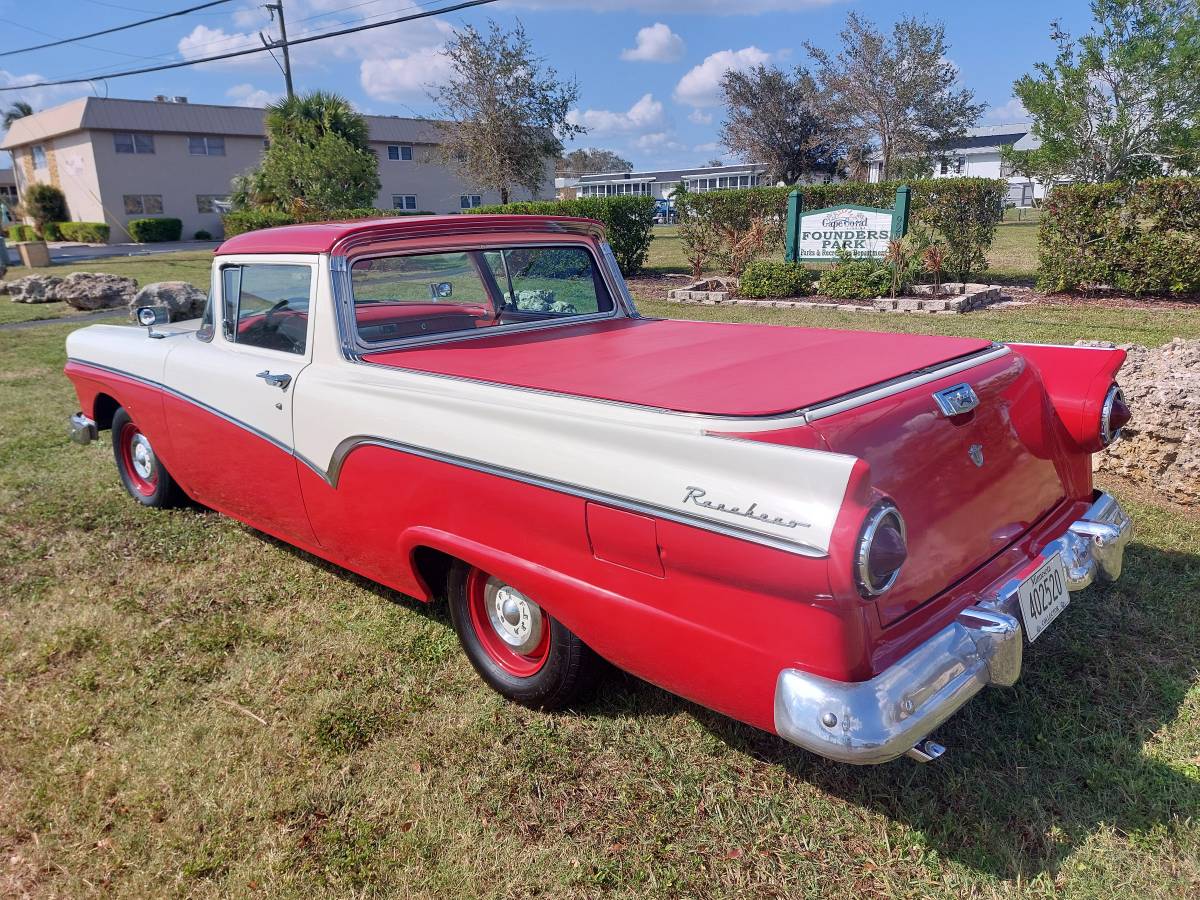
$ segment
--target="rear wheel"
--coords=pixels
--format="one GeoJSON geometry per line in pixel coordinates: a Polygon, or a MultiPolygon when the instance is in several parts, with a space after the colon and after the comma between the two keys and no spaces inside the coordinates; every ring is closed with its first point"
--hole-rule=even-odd
{"type": "Polygon", "coordinates": [[[148,438],[123,408],[118,408],[113,416],[111,430],[115,462],[124,487],[133,498],[143,505],[156,508],[163,508],[176,505],[182,496],[180,490],[158,458],[148,438]]]}
{"type": "Polygon", "coordinates": [[[474,668],[491,687],[505,697],[528,706],[548,710],[568,706],[594,684],[601,665],[599,657],[565,626],[555,620],[534,600],[512,585],[475,567],[457,562],[448,575],[448,596],[452,621],[461,643],[474,668]]]}

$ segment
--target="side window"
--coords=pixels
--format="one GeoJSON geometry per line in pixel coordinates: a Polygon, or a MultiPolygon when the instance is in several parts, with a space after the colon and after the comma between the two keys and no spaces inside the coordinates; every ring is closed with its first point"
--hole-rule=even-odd
{"type": "Polygon", "coordinates": [[[609,311],[614,307],[593,266],[590,254],[580,247],[535,247],[488,251],[484,255],[504,297],[504,308],[521,313],[536,313],[549,316],[583,315],[609,311]]]}
{"type": "Polygon", "coordinates": [[[262,264],[227,266],[222,270],[223,316],[223,331],[226,339],[236,343],[272,350],[301,354],[305,352],[308,326],[309,301],[312,271],[309,266],[262,264]]]}

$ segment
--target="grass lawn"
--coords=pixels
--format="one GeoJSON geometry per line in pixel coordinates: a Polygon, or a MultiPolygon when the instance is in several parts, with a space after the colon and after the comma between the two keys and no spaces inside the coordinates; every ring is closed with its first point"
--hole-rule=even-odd
{"type": "MultiPolygon", "coordinates": [[[[381,589],[222,517],[196,509],[156,512],[137,507],[120,489],[107,440],[82,448],[65,441],[63,422],[76,400],[61,371],[67,322],[0,335],[0,896],[396,897],[1196,897],[1200,886],[1200,519],[1119,482],[1108,483],[1138,519],[1122,581],[1075,595],[1064,615],[1026,654],[1026,671],[1014,689],[986,691],[935,734],[951,749],[940,763],[922,767],[903,760],[867,770],[832,764],[623,675],[610,678],[598,698],[575,712],[547,715],[510,705],[486,689],[461,654],[445,612],[381,589]]],[[[1044,306],[958,316],[868,316],[647,304],[647,313],[763,320],[1059,341],[1090,335],[1155,344],[1164,334],[1200,334],[1197,315],[1044,306]]]]}

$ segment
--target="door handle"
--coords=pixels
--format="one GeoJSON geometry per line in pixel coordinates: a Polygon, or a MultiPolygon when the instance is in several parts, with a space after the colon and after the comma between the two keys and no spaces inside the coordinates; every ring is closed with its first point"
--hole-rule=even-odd
{"type": "Polygon", "coordinates": [[[278,374],[272,374],[268,369],[258,373],[256,377],[263,379],[267,384],[278,387],[285,392],[292,381],[292,375],[284,373],[278,374]]]}

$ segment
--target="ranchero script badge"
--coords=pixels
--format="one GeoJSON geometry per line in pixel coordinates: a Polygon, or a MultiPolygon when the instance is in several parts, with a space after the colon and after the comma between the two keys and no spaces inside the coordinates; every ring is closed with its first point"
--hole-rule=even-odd
{"type": "Polygon", "coordinates": [[[791,519],[787,519],[759,511],[757,502],[753,502],[744,508],[740,506],[733,506],[709,500],[706,496],[706,490],[698,487],[686,486],[683,504],[690,503],[711,510],[751,519],[757,521],[786,528],[811,527],[809,523],[791,519]]]}

